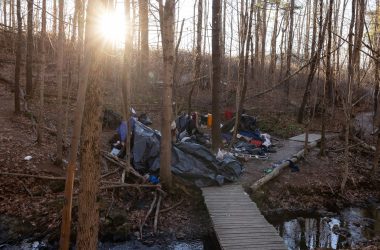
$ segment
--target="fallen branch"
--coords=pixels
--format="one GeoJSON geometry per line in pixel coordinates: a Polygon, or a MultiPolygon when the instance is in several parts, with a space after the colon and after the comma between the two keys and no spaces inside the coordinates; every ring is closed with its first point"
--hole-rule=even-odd
{"type": "Polygon", "coordinates": [[[179,202],[168,208],[163,209],[159,212],[162,213],[169,211],[174,208],[178,207],[184,200],[183,197],[179,202]]]}
{"type": "MultiPolygon", "coordinates": [[[[43,176],[27,174],[17,173],[4,172],[0,172],[0,175],[12,176],[19,177],[35,178],[39,179],[56,180],[66,180],[66,177],[62,177],[48,176],[43,176]]],[[[75,180],[78,181],[78,179],[75,180]]]]}
{"type": "Polygon", "coordinates": [[[104,151],[102,151],[102,156],[107,160],[108,160],[114,164],[118,166],[124,170],[125,169],[130,173],[137,177],[144,182],[146,181],[144,177],[137,172],[134,168],[130,167],[126,168],[127,165],[126,162],[112,155],[108,152],[104,151]]]}
{"type": "Polygon", "coordinates": [[[140,225],[140,238],[141,240],[143,236],[142,231],[143,227],[145,224],[147,219],[153,210],[155,206],[157,198],[157,192],[154,193],[154,198],[151,204],[150,208],[147,213],[143,221],[140,225]]]}
{"type": "Polygon", "coordinates": [[[376,151],[376,147],[368,144],[362,140],[355,136],[352,137],[353,141],[357,142],[359,145],[365,149],[372,151],[376,152],[374,151],[376,151]]]}
{"type": "MultiPolygon", "coordinates": [[[[288,166],[289,166],[290,163],[289,160],[292,161],[294,163],[298,161],[304,154],[304,149],[302,149],[292,157],[292,158],[287,161],[284,162],[277,167],[270,173],[264,177],[255,182],[250,188],[254,191],[258,190],[259,188],[265,184],[279,175],[281,170],[288,166]]],[[[317,142],[311,142],[313,143],[309,143],[309,145],[308,149],[309,149],[316,146],[317,144],[317,142]]]]}
{"type": "Polygon", "coordinates": [[[155,216],[154,221],[154,228],[153,233],[156,234],[157,232],[158,216],[159,216],[160,208],[161,201],[162,197],[160,193],[156,208],[155,216]]]}
{"type": "Polygon", "coordinates": [[[121,183],[109,182],[105,181],[101,181],[102,184],[106,184],[109,186],[104,186],[99,189],[107,189],[120,188],[127,187],[144,188],[155,188],[160,189],[161,187],[160,185],[148,184],[135,184],[121,183]]]}

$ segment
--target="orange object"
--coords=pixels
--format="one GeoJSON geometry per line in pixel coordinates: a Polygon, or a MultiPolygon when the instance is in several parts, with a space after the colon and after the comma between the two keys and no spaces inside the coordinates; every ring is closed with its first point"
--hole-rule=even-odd
{"type": "Polygon", "coordinates": [[[208,114],[207,119],[207,127],[210,128],[211,128],[212,124],[212,114],[208,114]]]}

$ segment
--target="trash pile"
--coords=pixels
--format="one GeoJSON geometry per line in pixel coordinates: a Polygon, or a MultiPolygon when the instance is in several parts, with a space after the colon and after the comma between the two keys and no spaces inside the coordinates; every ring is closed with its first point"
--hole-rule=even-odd
{"type": "MultiPolygon", "coordinates": [[[[237,140],[232,147],[231,152],[234,156],[245,159],[249,158],[264,159],[262,160],[268,159],[268,153],[272,153],[276,152],[271,142],[271,138],[269,134],[263,133],[260,132],[256,125],[256,118],[245,114],[242,114],[240,118],[239,126],[237,134],[237,140]]],[[[225,143],[228,144],[231,142],[233,134],[235,122],[235,116],[222,126],[222,136],[225,143]]]]}
{"type": "MultiPolygon", "coordinates": [[[[221,185],[227,182],[233,182],[237,180],[241,174],[243,170],[242,164],[231,154],[226,154],[218,158],[205,146],[210,145],[209,137],[198,130],[194,120],[184,115],[176,120],[176,124],[173,124],[174,130],[178,130],[173,135],[176,139],[176,143],[172,143],[172,163],[171,168],[173,173],[185,183],[192,184],[198,187],[202,187],[214,185],[221,185]]],[[[160,165],[160,146],[161,136],[160,132],[144,125],[136,115],[130,118],[130,122],[133,132],[131,138],[131,157],[130,161],[135,169],[142,174],[146,175],[157,183],[157,179],[151,176],[158,176],[160,165]]],[[[117,134],[110,141],[112,149],[111,154],[123,158],[125,157],[125,149],[124,142],[128,133],[128,129],[127,122],[123,120],[117,130],[117,134]]],[[[144,115],[144,121],[150,118],[144,115]]]]}

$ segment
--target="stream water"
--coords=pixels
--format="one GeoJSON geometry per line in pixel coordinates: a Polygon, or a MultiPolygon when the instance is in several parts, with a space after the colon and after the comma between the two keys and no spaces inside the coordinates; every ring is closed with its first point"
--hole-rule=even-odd
{"type": "Polygon", "coordinates": [[[330,214],[326,216],[318,216],[312,215],[300,217],[284,216],[279,216],[276,218],[268,218],[278,231],[283,238],[289,250],[298,249],[330,248],[333,249],[350,248],[361,245],[359,243],[367,242],[371,240],[380,239],[380,206],[378,205],[366,209],[360,208],[348,208],[336,214],[330,214]]]}

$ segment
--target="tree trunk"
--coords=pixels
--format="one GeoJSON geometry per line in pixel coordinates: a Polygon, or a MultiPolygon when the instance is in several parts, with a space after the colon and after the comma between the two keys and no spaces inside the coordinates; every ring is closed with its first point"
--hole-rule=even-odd
{"type": "Polygon", "coordinates": [[[332,14],[333,10],[334,0],[330,0],[329,7],[327,23],[327,30],[328,38],[326,52],[326,79],[323,86],[322,110],[322,121],[321,136],[320,153],[321,157],[326,155],[325,151],[326,137],[325,139],[326,121],[326,115],[327,111],[326,102],[326,88],[327,86],[329,92],[330,90],[330,86],[332,87],[333,83],[332,76],[331,55],[332,35],[332,14]]]}
{"type": "Polygon", "coordinates": [[[33,6],[34,0],[29,0],[28,3],[27,25],[27,42],[26,63],[26,94],[28,98],[32,98],[33,92],[32,72],[33,62],[33,6]]]}
{"type": "MultiPolygon", "coordinates": [[[[60,242],[60,250],[68,250],[70,243],[70,235],[72,204],[73,189],[78,148],[79,147],[83,113],[85,102],[85,95],[86,93],[90,62],[92,62],[92,54],[96,47],[96,44],[88,42],[86,54],[86,60],[82,65],[83,54],[83,50],[84,5],[82,0],[79,0],[78,13],[78,76],[79,84],[76,103],[77,103],[74,115],[74,123],[73,132],[71,140],[70,156],[68,166],[66,172],[66,176],[65,191],[64,195],[65,199],[64,206],[62,212],[62,220],[60,242]]],[[[88,23],[88,30],[90,27],[88,23]]]]}
{"type": "MultiPolygon", "coordinates": [[[[124,113],[125,119],[127,123],[127,132],[125,144],[126,150],[126,156],[127,160],[126,169],[130,168],[130,141],[132,130],[132,126],[130,118],[131,89],[131,67],[133,43],[132,42],[132,33],[130,29],[129,29],[126,34],[125,40],[124,57],[122,81],[122,85],[121,87],[123,98],[124,109],[124,113]]],[[[125,12],[126,24],[130,24],[131,20],[130,9],[130,0],[125,0],[125,12]]],[[[125,172],[123,170],[122,181],[124,183],[125,172]]]]}
{"type": "Polygon", "coordinates": [[[62,163],[63,155],[63,142],[62,144],[63,138],[63,108],[62,104],[63,82],[63,57],[64,35],[64,18],[63,14],[64,4],[64,0],[59,0],[59,30],[58,35],[57,58],[57,66],[56,70],[57,78],[57,107],[58,111],[57,120],[57,153],[56,164],[59,165],[62,163]]]}
{"type": "Polygon", "coordinates": [[[78,201],[78,220],[77,249],[97,249],[99,222],[98,186],[100,178],[100,136],[102,128],[101,118],[102,114],[102,77],[103,73],[102,68],[102,64],[104,57],[101,51],[104,46],[99,38],[95,34],[97,21],[100,17],[96,9],[103,5],[101,0],[93,0],[88,3],[87,11],[86,34],[86,53],[85,64],[86,72],[85,77],[88,77],[88,87],[86,93],[86,98],[83,119],[80,167],[80,181],[78,201]]]}
{"type": "Polygon", "coordinates": [[[172,185],[171,162],[171,132],[172,110],[172,94],[173,80],[174,58],[174,33],[175,11],[175,0],[166,0],[165,5],[163,5],[162,0],[159,1],[162,42],[164,65],[164,80],[162,104],[162,112],[161,131],[162,135],[160,153],[160,177],[164,187],[170,189],[172,185]]]}
{"type": "Polygon", "coordinates": [[[221,145],[221,140],[220,121],[221,123],[220,114],[220,93],[221,83],[220,85],[221,77],[221,55],[220,38],[219,40],[221,24],[220,22],[221,8],[221,0],[213,0],[212,9],[212,129],[212,148],[215,153],[221,145]]]}
{"type": "MultiPolygon", "coordinates": [[[[379,20],[380,19],[376,18],[375,23],[375,49],[377,53],[377,60],[374,61],[375,65],[375,83],[374,104],[374,124],[378,127],[380,127],[380,121],[378,111],[378,101],[379,101],[378,97],[380,85],[380,33],[379,20]]],[[[380,133],[378,133],[377,140],[376,151],[374,156],[372,172],[372,176],[374,177],[378,168],[378,164],[380,156],[380,133]]],[[[380,17],[380,1],[376,0],[376,17],[380,17]]]]}
{"type": "Polygon", "coordinates": [[[7,26],[7,11],[6,0],[3,0],[3,15],[4,25],[7,26]]]}
{"type": "Polygon", "coordinates": [[[53,19],[52,17],[53,21],[53,33],[55,39],[57,35],[57,0],[52,0],[53,2],[53,19]]]}
{"type": "Polygon", "coordinates": [[[356,0],[352,0],[351,15],[351,20],[349,29],[348,40],[348,61],[347,68],[348,66],[347,93],[347,98],[344,104],[345,122],[345,138],[344,163],[344,167],[342,176],[342,180],[340,190],[343,194],[348,177],[350,160],[349,153],[349,146],[350,124],[351,120],[352,98],[352,86],[354,75],[354,65],[355,59],[354,61],[353,44],[354,28],[356,12],[356,0]]]}
{"type": "Polygon", "coordinates": [[[141,38],[140,40],[141,44],[140,61],[141,65],[140,66],[140,75],[141,83],[145,86],[146,86],[148,79],[148,75],[146,72],[149,68],[149,42],[148,21],[148,4],[149,0],[139,0],[139,10],[140,16],[139,14],[141,38]]]}
{"type": "Polygon", "coordinates": [[[275,77],[273,77],[276,70],[276,58],[277,60],[276,47],[277,35],[278,21],[279,3],[276,3],[276,10],[275,15],[274,26],[272,34],[271,43],[271,57],[269,70],[269,74],[270,82],[272,82],[274,78],[275,77]]]}
{"type": "MultiPolygon", "coordinates": [[[[293,40],[293,36],[294,16],[294,10],[295,0],[290,0],[290,14],[289,12],[290,20],[289,33],[287,50],[286,71],[286,76],[284,77],[288,78],[291,74],[291,68],[292,54],[293,40]]],[[[284,84],[285,88],[285,97],[286,103],[289,103],[289,97],[290,99],[289,93],[290,95],[290,89],[289,80],[286,80],[284,84]]]]}
{"type": "Polygon", "coordinates": [[[20,111],[20,70],[21,66],[22,40],[22,29],[21,8],[21,0],[17,0],[17,27],[18,31],[17,44],[16,53],[15,74],[15,87],[15,113],[19,113],[20,111]]]}
{"type": "Polygon", "coordinates": [[[43,139],[43,123],[44,116],[43,118],[44,104],[44,96],[45,74],[45,68],[46,60],[45,49],[46,27],[46,0],[42,0],[42,26],[40,42],[40,51],[41,49],[40,58],[40,70],[39,68],[40,74],[39,72],[40,80],[39,78],[40,84],[40,103],[38,120],[37,137],[37,141],[40,145],[41,144],[43,139]]]}
{"type": "Polygon", "coordinates": [[[197,27],[197,32],[196,47],[194,64],[193,69],[194,67],[194,74],[193,78],[195,81],[193,86],[190,91],[189,99],[188,104],[188,112],[190,115],[191,111],[191,99],[192,93],[194,90],[195,86],[200,86],[201,65],[202,61],[201,62],[202,50],[202,25],[203,15],[202,17],[203,11],[203,0],[198,0],[198,6],[197,27]]]}
{"type": "Polygon", "coordinates": [[[10,9],[11,14],[12,28],[14,29],[16,24],[15,19],[14,7],[15,9],[14,5],[15,7],[15,0],[10,0],[11,2],[10,1],[11,11],[10,9]]]}
{"type": "MultiPolygon", "coordinates": [[[[310,95],[311,87],[316,69],[317,59],[318,56],[315,51],[316,49],[316,40],[317,34],[316,36],[317,28],[317,12],[318,0],[314,0],[313,9],[313,31],[311,47],[311,61],[309,69],[308,81],[307,81],[302,101],[299,111],[298,110],[297,122],[301,124],[302,123],[304,119],[304,115],[308,100],[310,95]]],[[[319,33],[321,37],[321,24],[322,20],[319,20],[319,33]]],[[[322,13],[320,13],[320,18],[322,18],[322,13]]],[[[320,40],[322,38],[319,38],[319,42],[320,40]]]]}
{"type": "Polygon", "coordinates": [[[261,74],[264,75],[265,75],[265,52],[267,27],[266,25],[267,19],[267,9],[266,11],[267,5],[267,1],[265,0],[263,3],[263,11],[261,37],[261,74]]]}

